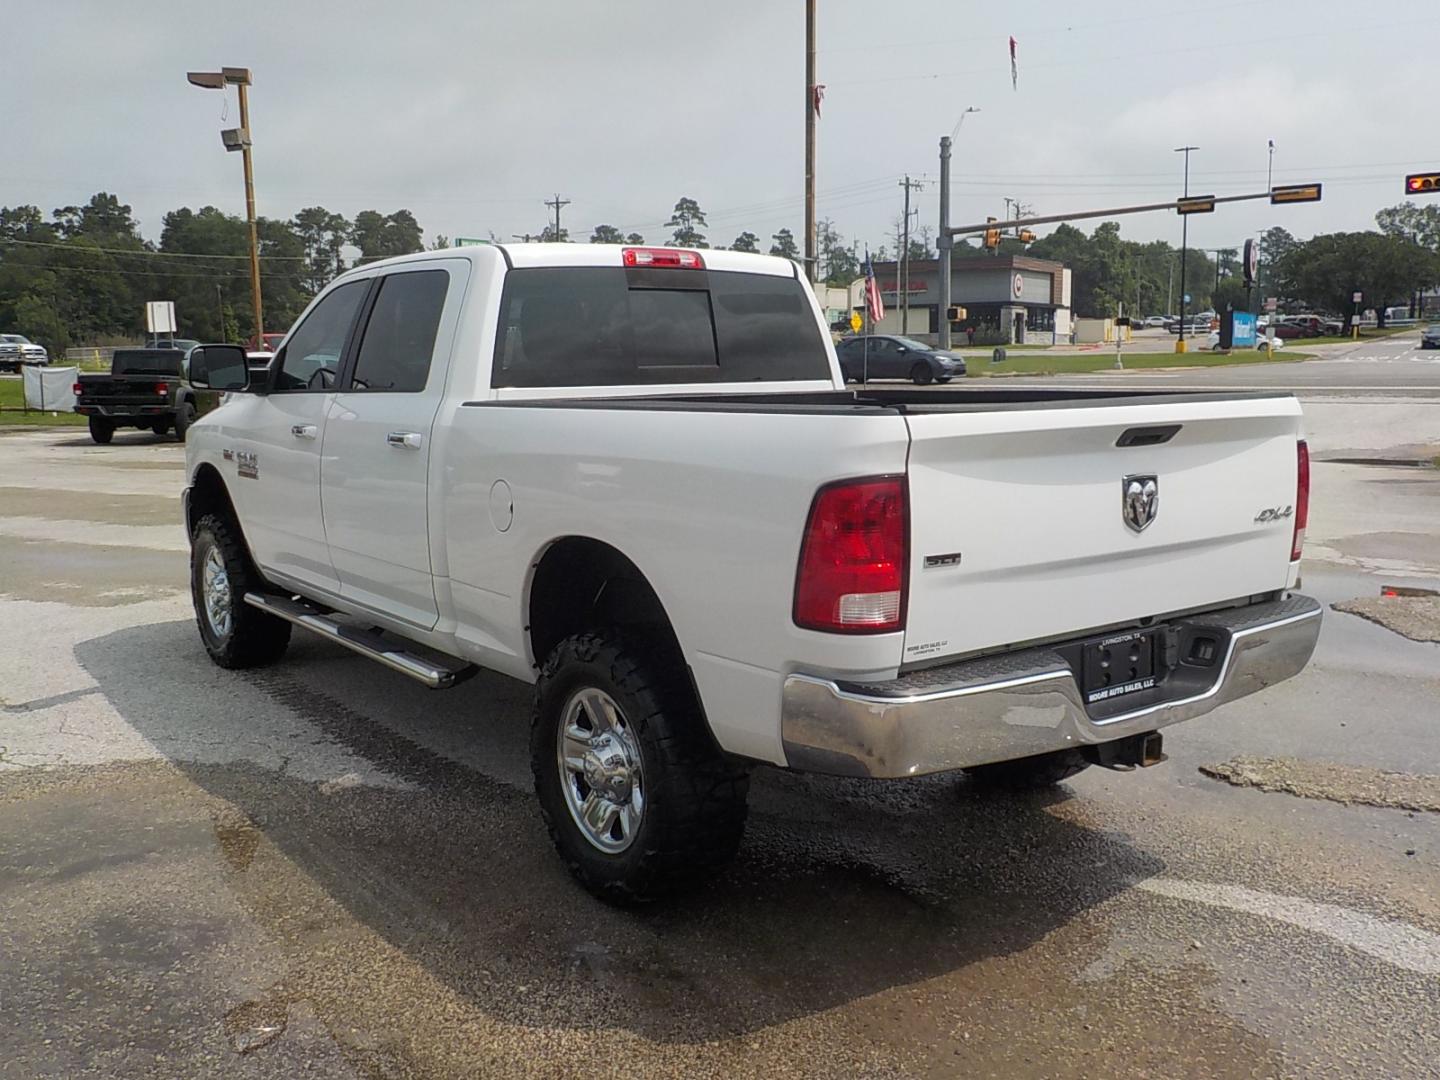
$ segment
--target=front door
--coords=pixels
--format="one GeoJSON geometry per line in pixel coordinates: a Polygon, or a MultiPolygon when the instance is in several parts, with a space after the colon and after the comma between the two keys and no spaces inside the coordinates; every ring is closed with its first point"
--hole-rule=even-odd
{"type": "Polygon", "coordinates": [[[251,552],[262,569],[300,584],[338,593],[339,583],[328,554],[320,503],[320,453],[325,423],[345,347],[370,284],[363,280],[341,284],[326,294],[307,312],[278,356],[269,394],[248,397],[244,424],[237,424],[234,443],[225,447],[235,478],[231,490],[240,502],[251,552]]]}
{"type": "Polygon", "coordinates": [[[469,264],[461,259],[411,263],[377,279],[351,366],[329,410],[324,437],[321,485],[325,529],[342,596],[426,629],[434,626],[438,618],[432,575],[428,521],[430,460],[434,417],[443,397],[450,348],[469,264]]]}

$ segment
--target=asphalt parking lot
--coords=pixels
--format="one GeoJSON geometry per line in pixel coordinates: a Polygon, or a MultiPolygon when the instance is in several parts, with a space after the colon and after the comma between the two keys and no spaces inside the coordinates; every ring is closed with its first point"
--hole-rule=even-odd
{"type": "MultiPolygon", "coordinates": [[[[921,1076],[1440,1076],[1440,813],[1419,807],[1440,796],[1440,645],[1410,640],[1359,616],[1329,611],[1314,666],[1288,684],[1167,732],[1168,763],[1131,774],[1090,769],[1046,795],[987,794],[951,777],[875,784],[757,771],[742,856],[710,890],[664,908],[629,913],[604,907],[572,885],[550,848],[528,790],[526,686],[486,675],[440,695],[301,633],[278,668],[233,674],[208,663],[193,626],[179,508],[183,447],[131,431],[98,448],[78,429],[0,433],[0,1012],[0,1077],[921,1076]],[[1200,771],[1242,758],[1266,759],[1261,784],[1231,784],[1200,771]]],[[[1440,589],[1440,469],[1379,463],[1440,453],[1440,397],[1400,389],[1307,399],[1307,421],[1317,462],[1304,589],[1328,603],[1377,595],[1382,584],[1440,589]]]]}

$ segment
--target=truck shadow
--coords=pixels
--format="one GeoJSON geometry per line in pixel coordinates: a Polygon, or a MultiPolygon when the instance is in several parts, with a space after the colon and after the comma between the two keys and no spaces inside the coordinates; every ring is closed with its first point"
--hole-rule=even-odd
{"type": "MultiPolygon", "coordinates": [[[[752,1032],[1023,950],[1164,865],[1120,835],[1078,824],[1064,788],[1036,796],[985,794],[949,777],[880,784],[756,770],[747,836],[739,859],[712,887],[664,906],[622,912],[593,900],[572,883],[550,846],[529,793],[434,748],[435,734],[397,708],[404,695],[424,695],[401,676],[373,669],[324,643],[297,640],[287,661],[265,672],[229,673],[210,668],[189,621],[127,628],[78,645],[77,658],[121,716],[215,803],[215,851],[237,900],[318,986],[331,985],[315,968],[347,964],[363,938],[384,954],[368,970],[417,965],[464,1001],[492,1017],[534,1028],[624,1029],[659,1042],[691,1043],[752,1032]],[[285,727],[290,746],[282,769],[206,750],[256,737],[251,718],[264,715],[285,727]],[[362,760],[399,785],[334,782],[335,760],[362,760]],[[384,688],[357,696],[329,692],[346,674],[384,688]]],[[[482,676],[423,707],[453,717],[450,746],[468,744],[480,761],[497,725],[521,726],[529,689],[499,677],[482,676]]],[[[312,1005],[348,1025],[366,1014],[363,993],[312,1005]]]]}

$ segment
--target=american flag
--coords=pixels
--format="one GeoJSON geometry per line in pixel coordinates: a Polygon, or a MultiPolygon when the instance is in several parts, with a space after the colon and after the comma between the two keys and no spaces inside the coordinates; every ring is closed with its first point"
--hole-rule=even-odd
{"type": "Polygon", "coordinates": [[[885,310],[873,269],[873,265],[867,252],[865,267],[865,275],[866,279],[865,292],[868,312],[873,325],[884,318],[885,310]]]}

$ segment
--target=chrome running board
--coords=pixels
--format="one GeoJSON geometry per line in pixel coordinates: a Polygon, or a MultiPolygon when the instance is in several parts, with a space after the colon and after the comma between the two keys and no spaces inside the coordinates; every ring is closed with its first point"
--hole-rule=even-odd
{"type": "Polygon", "coordinates": [[[453,658],[443,660],[424,658],[398,648],[379,632],[347,625],[336,620],[332,614],[301,600],[274,595],[249,592],[244,595],[244,601],[249,605],[335,641],[351,650],[416,680],[433,689],[446,689],[478,673],[478,666],[453,658]]]}

